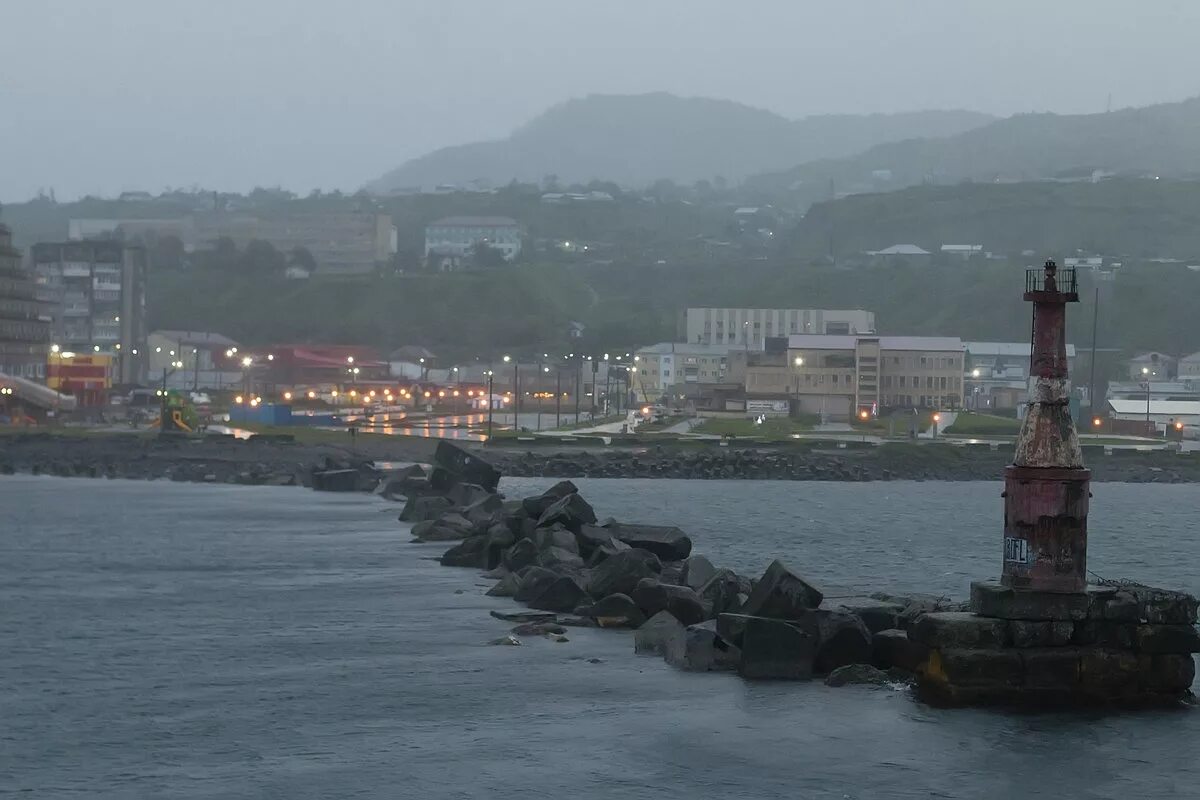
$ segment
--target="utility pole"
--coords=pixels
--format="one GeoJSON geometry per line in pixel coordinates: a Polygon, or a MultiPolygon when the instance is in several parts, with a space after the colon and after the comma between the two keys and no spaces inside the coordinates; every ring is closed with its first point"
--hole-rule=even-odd
{"type": "Polygon", "coordinates": [[[580,399],[582,387],[582,357],[580,357],[580,361],[576,368],[575,414],[574,424],[579,425],[580,407],[581,402],[580,399]]]}
{"type": "Polygon", "coordinates": [[[494,407],[493,388],[493,372],[490,368],[487,372],[487,402],[488,406],[487,429],[488,444],[491,442],[493,433],[493,411],[494,407]]]}
{"type": "Polygon", "coordinates": [[[1093,324],[1091,348],[1089,390],[1089,409],[1094,418],[1096,414],[1095,399],[1095,394],[1096,386],[1095,382],[1098,326],[1098,311],[1100,299],[1100,287],[1097,285],[1095,289],[1093,315],[1093,324]]]}
{"type": "Polygon", "coordinates": [[[555,427],[557,428],[561,427],[561,366],[556,366],[556,391],[555,395],[556,401],[556,422],[555,427]]]}

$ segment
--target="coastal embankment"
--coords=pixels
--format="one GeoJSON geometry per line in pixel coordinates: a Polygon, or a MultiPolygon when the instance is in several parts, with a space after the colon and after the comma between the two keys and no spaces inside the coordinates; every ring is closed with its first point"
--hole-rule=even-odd
{"type": "MultiPolygon", "coordinates": [[[[812,441],[792,445],[716,446],[645,445],[636,447],[560,446],[536,448],[475,446],[506,475],[514,477],[722,479],[848,481],[924,480],[929,481],[997,480],[1012,459],[1011,444],[886,443],[882,445],[812,441]]],[[[192,482],[289,485],[306,483],[302,478],[315,470],[367,462],[430,462],[437,438],[373,435],[348,436],[326,431],[320,436],[256,435],[246,439],[211,434],[200,437],[164,436],[129,433],[38,432],[0,435],[0,474],[26,473],[63,476],[156,479],[192,482]]],[[[1142,483],[1200,483],[1200,453],[1096,447],[1085,447],[1085,457],[1094,481],[1142,483]]]]}

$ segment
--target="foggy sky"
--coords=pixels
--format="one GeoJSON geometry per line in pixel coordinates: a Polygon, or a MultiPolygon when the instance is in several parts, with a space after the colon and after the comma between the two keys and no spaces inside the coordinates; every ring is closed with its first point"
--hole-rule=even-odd
{"type": "Polygon", "coordinates": [[[667,92],[732,99],[790,116],[959,107],[1005,115],[1020,111],[1102,112],[1111,92],[1113,108],[1182,99],[1200,92],[1199,3],[1182,0],[1144,2],[1105,0],[737,0],[109,0],[3,0],[0,24],[0,201],[21,200],[52,186],[60,200],[137,189],[157,192],[170,185],[245,191],[255,185],[352,190],[405,160],[441,146],[502,136],[554,103],[590,93],[667,92]]]}

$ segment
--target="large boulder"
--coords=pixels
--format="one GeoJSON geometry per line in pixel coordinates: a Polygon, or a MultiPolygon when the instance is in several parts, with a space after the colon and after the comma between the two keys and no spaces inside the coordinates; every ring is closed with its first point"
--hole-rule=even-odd
{"type": "Polygon", "coordinates": [[[455,511],[440,515],[436,520],[429,520],[414,524],[411,532],[414,537],[427,541],[448,541],[462,539],[475,534],[475,526],[455,511]]]}
{"type": "Polygon", "coordinates": [[[531,540],[521,539],[508,548],[503,557],[503,564],[514,572],[536,563],[538,555],[537,548],[531,540]]]}
{"type": "Polygon", "coordinates": [[[634,635],[635,654],[656,654],[662,656],[668,660],[681,659],[685,637],[685,627],[668,612],[664,611],[653,616],[637,629],[634,635]]]}
{"type": "Polygon", "coordinates": [[[702,600],[708,605],[713,616],[740,611],[743,601],[751,590],[750,582],[746,579],[727,569],[721,569],[716,571],[708,581],[699,588],[698,593],[702,600]]]}
{"type": "Polygon", "coordinates": [[[694,554],[686,558],[683,562],[680,575],[680,583],[699,592],[705,584],[715,576],[717,571],[710,561],[702,555],[694,554]]]}
{"type": "Polygon", "coordinates": [[[438,495],[413,495],[408,497],[406,503],[399,516],[399,520],[405,522],[418,522],[435,519],[442,514],[450,510],[452,506],[451,502],[448,498],[438,495]]]}
{"type": "Polygon", "coordinates": [[[526,515],[535,519],[540,518],[545,511],[556,502],[566,496],[577,493],[578,489],[573,482],[566,480],[556,484],[541,495],[524,498],[521,502],[526,515]]]}
{"type": "Polygon", "coordinates": [[[753,616],[781,619],[802,619],[807,617],[811,609],[819,607],[823,598],[821,591],[790,571],[781,561],[775,560],[768,567],[763,576],[754,587],[742,609],[742,613],[753,616]]]}
{"type": "Polygon", "coordinates": [[[906,606],[894,602],[882,601],[868,598],[847,599],[837,605],[837,609],[852,613],[859,617],[873,634],[880,631],[899,628],[901,623],[901,616],[905,610],[906,606]]]}
{"type": "Polygon", "coordinates": [[[599,598],[618,593],[631,595],[640,580],[658,575],[663,567],[656,556],[646,551],[635,549],[630,549],[612,555],[592,568],[587,591],[594,597],[599,598]]]}
{"type": "Polygon", "coordinates": [[[529,606],[536,609],[566,613],[570,612],[588,600],[587,594],[575,579],[567,576],[561,576],[544,588],[536,597],[529,601],[529,606]]]}
{"type": "Polygon", "coordinates": [[[828,673],[840,667],[852,664],[866,664],[871,662],[872,654],[872,635],[861,619],[855,615],[844,612],[825,610],[820,610],[815,612],[819,635],[814,667],[818,673],[828,673]]]}
{"type": "Polygon", "coordinates": [[[494,514],[500,513],[502,519],[502,506],[503,502],[497,494],[488,494],[483,497],[465,506],[461,513],[476,526],[490,525],[494,514]]]}
{"type": "Polygon", "coordinates": [[[679,528],[672,526],[661,526],[608,522],[604,527],[618,540],[634,548],[643,549],[653,553],[664,561],[680,561],[687,558],[691,554],[692,543],[689,537],[679,528]]]}
{"type": "Polygon", "coordinates": [[[889,629],[872,634],[872,664],[876,667],[884,670],[896,668],[914,673],[918,671],[928,658],[930,650],[927,646],[911,640],[907,632],[899,629],[889,629]]]}
{"type": "Polygon", "coordinates": [[[741,636],[740,658],[737,672],[745,679],[798,680],[812,678],[817,646],[816,638],[792,622],[784,620],[751,617],[744,620],[741,636]]]}
{"type": "Polygon", "coordinates": [[[442,471],[442,480],[451,480],[455,483],[466,483],[477,484],[492,493],[496,490],[500,477],[499,471],[482,458],[446,440],[440,440],[435,451],[434,465],[442,471]]]}
{"type": "Polygon", "coordinates": [[[575,533],[579,532],[584,525],[596,523],[595,513],[591,506],[577,493],[571,493],[557,500],[546,509],[538,519],[537,527],[542,528],[558,524],[575,533]]]}
{"type": "Polygon", "coordinates": [[[394,470],[387,473],[382,477],[375,491],[386,499],[393,500],[399,497],[404,497],[409,499],[426,494],[431,490],[424,468],[418,464],[413,464],[407,467],[394,470]]]}
{"type": "Polygon", "coordinates": [[[540,566],[531,566],[520,573],[521,585],[513,596],[516,601],[528,603],[540,595],[544,590],[561,577],[558,573],[540,566]]]}
{"type": "Polygon", "coordinates": [[[313,472],[311,478],[312,488],[317,491],[340,492],[353,492],[370,490],[374,484],[364,473],[357,469],[336,469],[313,472]]]}
{"type": "Polygon", "coordinates": [[[617,593],[606,596],[589,606],[579,609],[580,614],[595,619],[599,627],[619,627],[638,628],[646,621],[646,617],[629,596],[624,594],[617,593]]]}
{"type": "Polygon", "coordinates": [[[476,536],[464,540],[446,551],[439,560],[442,566],[479,568],[483,565],[484,553],[486,546],[486,537],[476,536]]]}
{"type": "Polygon", "coordinates": [[[682,648],[669,648],[667,656],[668,664],[687,671],[731,671],[736,669],[740,658],[739,650],[721,638],[716,631],[715,621],[710,621],[689,626],[685,629],[682,648]]]}
{"type": "Polygon", "coordinates": [[[891,678],[884,672],[868,664],[851,664],[834,669],[825,679],[825,685],[833,687],[840,687],[848,685],[874,685],[879,686],[886,685],[891,682],[891,678]]]}
{"type": "Polygon", "coordinates": [[[539,552],[536,564],[556,571],[561,574],[568,571],[581,571],[584,566],[584,561],[577,553],[560,547],[551,546],[539,552]]]}
{"type": "Polygon", "coordinates": [[[534,543],[539,550],[544,550],[553,547],[569,551],[573,553],[579,553],[579,547],[575,534],[560,525],[555,525],[547,528],[537,528],[534,537],[534,543]]]}
{"type": "Polygon", "coordinates": [[[701,623],[705,618],[705,609],[698,595],[689,587],[665,584],[654,578],[641,579],[633,590],[631,597],[641,610],[649,617],[665,610],[686,626],[701,623]]]}
{"type": "Polygon", "coordinates": [[[501,597],[514,597],[520,585],[520,580],[515,573],[510,573],[502,578],[486,593],[488,596],[501,597]]]}

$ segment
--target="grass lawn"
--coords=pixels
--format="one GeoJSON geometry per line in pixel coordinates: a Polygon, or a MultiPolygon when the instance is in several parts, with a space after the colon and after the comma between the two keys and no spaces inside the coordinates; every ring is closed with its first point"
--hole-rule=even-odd
{"type": "Polygon", "coordinates": [[[979,436],[998,435],[1016,435],[1020,430],[1021,422],[1014,418],[968,412],[960,412],[953,425],[941,432],[951,435],[979,436]]]}
{"type": "Polygon", "coordinates": [[[792,434],[810,432],[813,426],[810,421],[773,417],[765,420],[761,425],[750,419],[735,419],[731,418],[717,419],[706,419],[693,429],[693,432],[714,435],[771,439],[789,438],[792,434]]]}

